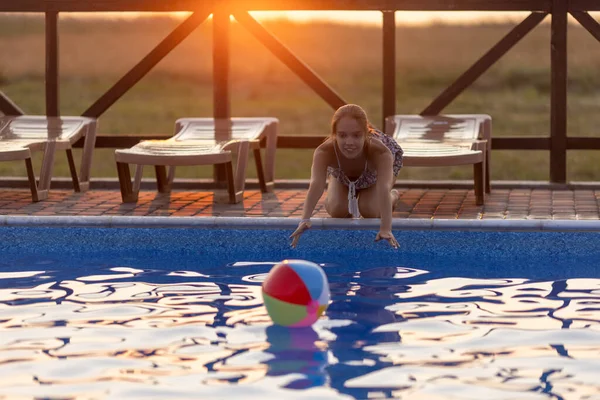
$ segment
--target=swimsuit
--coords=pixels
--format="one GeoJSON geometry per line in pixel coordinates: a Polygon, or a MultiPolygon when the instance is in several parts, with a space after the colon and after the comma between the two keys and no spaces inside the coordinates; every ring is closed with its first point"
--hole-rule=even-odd
{"type": "MultiPolygon", "coordinates": [[[[356,180],[351,181],[343,171],[339,159],[335,143],[334,144],[334,149],[339,168],[329,167],[327,169],[328,174],[335,178],[341,183],[348,186],[349,213],[355,218],[358,218],[360,215],[358,211],[358,203],[356,195],[356,191],[368,188],[374,185],[377,179],[377,172],[368,170],[365,162],[365,167],[361,175],[356,180]]],[[[397,175],[402,166],[403,155],[403,151],[399,144],[392,138],[379,131],[374,130],[372,135],[382,142],[385,146],[389,148],[394,157],[393,166],[393,176],[397,175]]]]}

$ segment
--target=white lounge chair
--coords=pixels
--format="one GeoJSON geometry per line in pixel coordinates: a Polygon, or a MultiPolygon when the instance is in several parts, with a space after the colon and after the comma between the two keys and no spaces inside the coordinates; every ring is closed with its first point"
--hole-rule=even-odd
{"type": "Polygon", "coordinates": [[[66,150],[71,175],[75,191],[80,192],[88,189],[93,151],[95,144],[97,123],[96,119],[84,117],[74,117],[70,116],[60,117],[26,116],[0,116],[0,161],[14,161],[21,160],[25,161],[33,201],[36,202],[47,198],[51,182],[55,154],[56,150],[66,150]],[[72,145],[83,137],[85,139],[79,175],[76,168],[72,153],[72,145]],[[31,158],[33,152],[44,152],[38,185],[33,168],[31,158]]]}
{"type": "Polygon", "coordinates": [[[404,150],[403,166],[436,167],[442,167],[473,164],[474,168],[474,186],[477,206],[484,204],[485,193],[490,193],[491,116],[483,114],[456,114],[452,115],[429,116],[409,115],[396,115],[386,118],[386,133],[395,138],[404,150]]]}
{"type": "Polygon", "coordinates": [[[175,166],[210,165],[224,164],[227,177],[229,199],[230,203],[239,203],[243,197],[249,148],[254,150],[257,172],[261,190],[265,192],[272,191],[274,184],[274,169],[278,122],[277,118],[254,118],[215,119],[211,118],[184,118],[176,120],[176,134],[167,140],[143,141],[128,149],[117,149],[115,155],[123,202],[137,202],[142,176],[143,165],[151,165],[155,166],[158,191],[162,193],[170,192],[175,172],[175,166]],[[266,142],[266,164],[264,170],[261,159],[260,143],[263,138],[266,142]],[[234,179],[232,161],[232,152],[237,152],[237,165],[234,179]],[[129,164],[137,165],[135,177],[132,185],[129,164]],[[170,167],[167,173],[166,166],[170,167]]]}

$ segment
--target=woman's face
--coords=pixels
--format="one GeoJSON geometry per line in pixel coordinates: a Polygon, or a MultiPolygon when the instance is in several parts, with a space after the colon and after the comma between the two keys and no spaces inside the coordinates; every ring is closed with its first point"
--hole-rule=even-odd
{"type": "Polygon", "coordinates": [[[339,148],[345,157],[351,159],[356,158],[361,155],[364,147],[366,133],[357,121],[353,118],[348,116],[344,116],[337,122],[336,129],[336,140],[339,148]]]}

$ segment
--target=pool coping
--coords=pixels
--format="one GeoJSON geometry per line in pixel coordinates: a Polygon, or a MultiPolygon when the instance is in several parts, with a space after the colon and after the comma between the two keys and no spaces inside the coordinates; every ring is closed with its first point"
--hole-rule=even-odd
{"type": "MultiPolygon", "coordinates": [[[[0,227],[85,227],[108,228],[180,228],[215,229],[295,229],[300,221],[300,218],[278,217],[229,217],[123,216],[35,216],[5,215],[0,217],[0,227]]],[[[559,220],[537,219],[510,220],[504,219],[480,220],[464,219],[406,219],[394,218],[392,224],[393,230],[449,230],[472,231],[585,231],[600,232],[600,220],[559,220]]],[[[312,218],[312,229],[375,230],[379,228],[379,219],[354,219],[312,218]]]]}

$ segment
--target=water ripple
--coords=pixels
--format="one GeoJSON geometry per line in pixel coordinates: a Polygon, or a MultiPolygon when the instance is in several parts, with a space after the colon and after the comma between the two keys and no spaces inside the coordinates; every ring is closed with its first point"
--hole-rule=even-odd
{"type": "Polygon", "coordinates": [[[207,397],[279,398],[292,390],[294,398],[521,399],[586,399],[600,396],[600,279],[573,279],[554,281],[534,281],[519,279],[430,278],[426,270],[389,266],[361,271],[324,264],[331,283],[332,302],[325,316],[309,329],[288,329],[272,326],[263,306],[259,287],[273,263],[238,262],[227,266],[221,275],[210,276],[194,271],[168,271],[135,269],[124,266],[95,266],[94,273],[78,277],[74,271],[67,277],[51,263],[38,271],[0,272],[0,397],[188,398],[207,397]]]}

